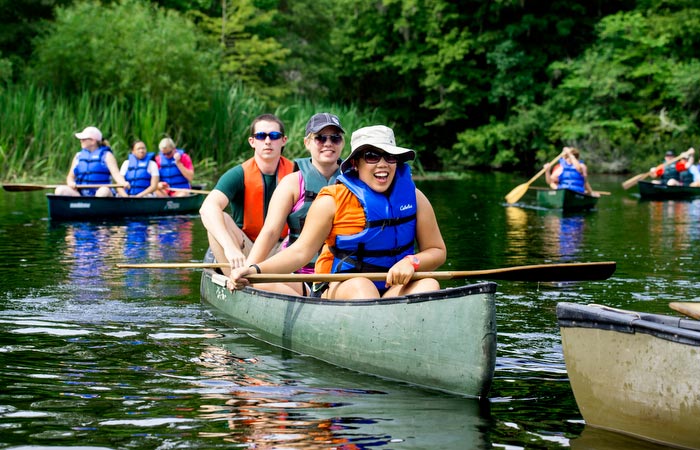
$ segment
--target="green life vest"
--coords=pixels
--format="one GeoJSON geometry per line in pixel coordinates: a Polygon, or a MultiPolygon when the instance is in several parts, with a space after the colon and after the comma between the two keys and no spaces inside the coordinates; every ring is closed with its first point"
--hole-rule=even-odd
{"type": "Polygon", "coordinates": [[[303,195],[303,204],[297,209],[289,214],[287,218],[287,223],[290,231],[289,238],[289,244],[293,243],[299,236],[303,227],[305,219],[311,204],[323,187],[335,184],[336,178],[340,173],[339,167],[334,174],[327,180],[313,165],[310,157],[294,160],[295,164],[302,176],[304,183],[304,192],[299,194],[303,195]]]}

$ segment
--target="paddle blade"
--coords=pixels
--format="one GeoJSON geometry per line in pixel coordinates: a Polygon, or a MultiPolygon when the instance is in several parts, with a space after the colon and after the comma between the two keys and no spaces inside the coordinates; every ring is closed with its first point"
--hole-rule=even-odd
{"type": "MultiPolygon", "coordinates": [[[[549,282],[564,282],[604,280],[610,278],[616,270],[616,261],[602,262],[568,263],[523,266],[467,272],[462,272],[470,278],[474,278],[516,281],[549,282]]],[[[454,278],[466,278],[459,272],[454,272],[454,278]]]]}
{"type": "Polygon", "coordinates": [[[668,304],[670,308],[683,314],[689,317],[696,319],[700,319],[700,303],[696,302],[672,302],[668,304]]]}
{"type": "Polygon", "coordinates": [[[32,191],[50,189],[55,189],[58,185],[48,185],[26,184],[3,184],[3,189],[9,192],[13,192],[32,191]]]}
{"type": "Polygon", "coordinates": [[[622,187],[626,190],[636,185],[640,180],[644,179],[649,176],[649,175],[648,171],[647,173],[643,173],[631,178],[627,180],[622,183],[622,187]]]}
{"type": "Polygon", "coordinates": [[[511,204],[515,203],[522,198],[529,188],[530,184],[528,183],[524,183],[518,186],[517,186],[506,195],[505,199],[507,203],[511,204]]]}

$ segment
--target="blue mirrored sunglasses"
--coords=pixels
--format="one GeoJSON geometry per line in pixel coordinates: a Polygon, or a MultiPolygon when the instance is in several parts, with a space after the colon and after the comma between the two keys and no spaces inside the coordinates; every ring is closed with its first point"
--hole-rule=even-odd
{"type": "Polygon", "coordinates": [[[268,137],[268,135],[271,140],[276,140],[280,139],[284,136],[282,132],[273,131],[269,133],[263,132],[257,132],[252,135],[256,140],[264,140],[268,137]]]}
{"type": "Polygon", "coordinates": [[[318,142],[322,144],[326,143],[326,142],[329,138],[330,140],[333,144],[337,144],[341,143],[343,139],[342,135],[338,134],[330,134],[326,135],[318,135],[314,136],[314,139],[318,142]]]}

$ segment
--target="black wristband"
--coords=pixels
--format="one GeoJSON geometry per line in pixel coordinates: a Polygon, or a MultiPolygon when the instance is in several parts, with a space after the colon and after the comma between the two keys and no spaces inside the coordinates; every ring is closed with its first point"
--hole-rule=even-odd
{"type": "Polygon", "coordinates": [[[248,267],[251,267],[255,269],[257,274],[261,274],[261,270],[259,266],[256,264],[252,264],[248,267]]]}

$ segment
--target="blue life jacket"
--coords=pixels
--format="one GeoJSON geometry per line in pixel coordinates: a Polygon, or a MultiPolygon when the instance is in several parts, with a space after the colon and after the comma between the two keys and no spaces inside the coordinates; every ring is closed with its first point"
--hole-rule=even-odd
{"type": "MultiPolygon", "coordinates": [[[[329,248],[334,257],[332,272],[365,272],[386,271],[397,262],[406,256],[414,253],[417,211],[416,188],[412,180],[409,165],[399,163],[391,191],[387,195],[375,192],[357,177],[354,172],[348,172],[337,176],[337,182],[344,184],[358,199],[364,210],[366,221],[365,227],[361,232],[351,235],[337,235],[335,245],[329,248]]],[[[385,281],[375,283],[379,289],[384,289],[385,281]]]]}
{"type": "Polygon", "coordinates": [[[148,171],[148,165],[155,155],[152,153],[147,153],[145,157],[139,160],[132,154],[130,154],[128,159],[129,163],[125,178],[130,184],[130,188],[127,193],[130,195],[135,195],[142,192],[150,186],[151,182],[151,175],[148,171]]]}
{"type": "MultiPolygon", "coordinates": [[[[577,171],[573,164],[568,163],[565,158],[562,158],[558,161],[562,168],[562,172],[559,176],[558,187],[560,189],[569,189],[577,192],[584,193],[585,191],[585,181],[583,175],[577,171]]],[[[583,164],[582,160],[578,161],[583,164]]]]}
{"type": "MultiPolygon", "coordinates": [[[[170,187],[187,189],[191,188],[189,181],[184,176],[176,165],[173,157],[174,154],[169,157],[166,156],[160,151],[160,167],[159,169],[160,181],[167,182],[170,187]]],[[[176,149],[175,152],[182,154],[186,153],[181,149],[176,149]]]]}
{"type": "MultiPolygon", "coordinates": [[[[106,146],[102,146],[93,152],[86,149],[81,149],[78,156],[78,163],[74,169],[75,180],[77,185],[84,184],[110,184],[111,176],[109,169],[104,160],[106,153],[111,152],[111,148],[106,146]]],[[[81,196],[94,196],[97,190],[93,188],[91,189],[79,189],[81,196]]]]}

